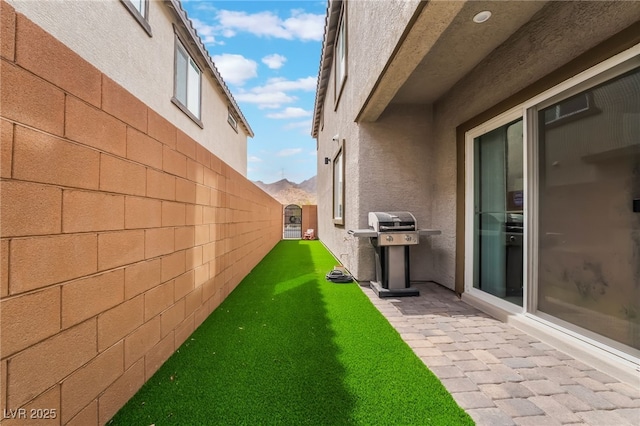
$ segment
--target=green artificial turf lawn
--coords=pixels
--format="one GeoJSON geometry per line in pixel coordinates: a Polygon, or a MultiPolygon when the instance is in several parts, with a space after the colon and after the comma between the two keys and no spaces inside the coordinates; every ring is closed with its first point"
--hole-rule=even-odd
{"type": "Polygon", "coordinates": [[[324,275],[336,265],[336,260],[319,241],[281,241],[122,409],[116,415],[109,424],[126,425],[225,425],[300,424],[323,425],[357,424],[376,425],[470,425],[474,422],[454,401],[439,381],[423,364],[361,291],[357,283],[337,284],[326,281],[324,275]]]}

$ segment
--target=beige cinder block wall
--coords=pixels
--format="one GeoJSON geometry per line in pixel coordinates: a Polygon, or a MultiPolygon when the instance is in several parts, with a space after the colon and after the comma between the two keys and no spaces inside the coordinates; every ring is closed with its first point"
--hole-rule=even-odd
{"type": "Polygon", "coordinates": [[[204,320],[282,237],[282,206],[186,134],[8,5],[1,1],[1,163],[1,226],[0,313],[1,317],[0,410],[32,407],[57,410],[54,424],[104,424],[119,409],[204,320]]]}

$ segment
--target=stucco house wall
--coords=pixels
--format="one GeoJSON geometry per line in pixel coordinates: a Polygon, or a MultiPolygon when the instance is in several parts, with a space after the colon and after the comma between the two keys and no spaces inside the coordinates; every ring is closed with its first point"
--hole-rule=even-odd
{"type": "MultiPolygon", "coordinates": [[[[359,172],[360,177],[358,190],[361,200],[357,228],[367,228],[368,211],[409,211],[413,213],[420,228],[431,228],[431,211],[427,208],[431,198],[431,187],[426,183],[430,182],[432,157],[430,140],[431,126],[431,109],[427,106],[393,105],[386,110],[377,122],[360,124],[360,151],[358,155],[359,172]]],[[[430,238],[423,237],[420,244],[411,248],[412,279],[419,281],[430,279],[429,273],[432,256],[430,248],[430,238]]],[[[374,261],[373,248],[367,239],[354,239],[365,246],[357,258],[358,277],[370,280],[376,278],[370,274],[374,269],[374,261]]]]}
{"type": "Polygon", "coordinates": [[[355,121],[357,114],[376,84],[394,50],[403,36],[407,24],[421,6],[421,0],[390,0],[383,2],[367,2],[353,1],[345,3],[347,20],[348,46],[348,72],[350,83],[350,96],[353,100],[352,108],[347,109],[347,114],[351,120],[355,121]],[[384,37],[380,37],[380,31],[384,32],[384,37]],[[367,63],[366,67],[360,66],[367,63]]]}
{"type": "MultiPolygon", "coordinates": [[[[395,2],[346,2],[348,44],[347,77],[341,98],[337,104],[334,89],[333,72],[329,80],[322,121],[318,131],[318,195],[325,201],[318,206],[319,227],[323,241],[343,264],[360,280],[374,279],[373,249],[368,240],[357,239],[348,234],[348,229],[367,228],[367,215],[369,211],[409,210],[414,213],[421,227],[429,227],[430,220],[427,208],[430,188],[424,186],[430,169],[428,137],[430,130],[430,107],[393,106],[375,123],[356,123],[355,119],[368,93],[375,86],[378,77],[403,34],[405,23],[415,14],[420,2],[395,2]],[[339,146],[333,139],[336,135],[343,144],[345,152],[345,225],[334,225],[332,218],[333,167],[331,163],[325,165],[324,158],[333,159],[339,146]],[[370,43],[381,30],[379,16],[386,16],[384,23],[385,38],[379,43],[370,43]],[[364,62],[371,66],[361,66],[364,62]]],[[[411,253],[417,279],[428,279],[427,269],[429,262],[429,242],[425,241],[411,253]]]]}
{"type": "Polygon", "coordinates": [[[361,282],[371,280],[374,274],[373,250],[368,240],[349,237],[347,230],[367,227],[367,212],[378,210],[410,210],[416,215],[420,227],[442,230],[441,235],[421,239],[420,245],[411,248],[411,279],[436,282],[455,291],[466,301],[625,381],[637,382],[637,356],[632,351],[616,352],[597,339],[588,345],[579,337],[557,325],[544,325],[528,305],[521,316],[517,308],[509,309],[465,292],[465,175],[468,160],[465,156],[465,132],[531,99],[627,49],[637,49],[639,41],[640,2],[435,2],[407,3],[403,9],[394,3],[374,2],[375,15],[356,1],[330,1],[312,132],[318,142],[319,225],[323,242],[361,282]],[[339,147],[332,139],[335,134],[344,145],[346,157],[345,178],[345,226],[333,225],[333,179],[331,164],[324,165],[324,157],[333,158],[339,147]],[[347,49],[347,77],[341,99],[335,104],[333,50],[340,7],[346,8],[348,34],[347,49]],[[476,24],[471,18],[484,7],[496,10],[488,24],[476,24]]]}
{"type": "Polygon", "coordinates": [[[113,1],[50,1],[6,0],[16,9],[79,55],[192,138],[197,140],[210,151],[218,153],[221,159],[243,175],[247,174],[247,136],[253,136],[249,127],[240,120],[237,133],[227,122],[228,105],[241,113],[234,103],[229,101],[220,84],[200,60],[199,65],[202,70],[201,118],[203,129],[171,102],[174,88],[174,27],[178,22],[172,8],[183,14],[179,1],[171,2],[149,1],[149,22],[153,36],[148,35],[119,0],[113,1]]]}
{"type": "Polygon", "coordinates": [[[105,424],[229,294],[247,274],[282,237],[282,206],[193,138],[65,45],[3,1],[1,6],[0,169],[0,411],[35,408],[55,410],[54,424],[87,425],[105,424]]]}
{"type": "Polygon", "coordinates": [[[445,178],[455,176],[457,168],[465,166],[456,156],[456,127],[522,90],[640,19],[640,4],[636,2],[552,2],[488,56],[434,104],[434,131],[432,136],[434,153],[433,172],[433,196],[430,203],[433,227],[442,230],[444,234],[433,239],[433,280],[453,289],[455,285],[456,245],[456,216],[451,213],[456,211],[456,180],[445,178]]]}
{"type": "MultiPolygon", "coordinates": [[[[334,72],[330,73],[317,129],[319,190],[319,222],[325,244],[360,280],[370,280],[374,272],[373,251],[368,241],[354,239],[347,234],[348,229],[367,227],[367,211],[380,210],[410,210],[416,215],[420,227],[441,229],[442,235],[422,239],[420,246],[412,248],[412,279],[431,280],[453,289],[456,281],[456,177],[459,166],[456,151],[456,127],[504,100],[638,20],[638,4],[633,2],[555,2],[543,9],[432,104],[384,104],[379,118],[373,123],[357,120],[381,78],[386,67],[410,67],[399,73],[407,77],[413,70],[410,65],[389,63],[389,55],[401,53],[407,26],[421,13],[433,13],[418,2],[379,2],[367,3],[348,1],[346,7],[348,41],[347,54],[347,77],[341,99],[337,104],[334,92],[334,72]],[[324,163],[324,157],[333,158],[339,146],[331,139],[336,135],[344,142],[346,158],[345,226],[335,226],[332,221],[332,166],[324,163]],[[378,19],[392,15],[394,19],[378,19]]],[[[462,2],[438,2],[438,12],[448,19],[461,9],[462,2]]],[[[391,87],[403,83],[386,82],[391,87]]]]}

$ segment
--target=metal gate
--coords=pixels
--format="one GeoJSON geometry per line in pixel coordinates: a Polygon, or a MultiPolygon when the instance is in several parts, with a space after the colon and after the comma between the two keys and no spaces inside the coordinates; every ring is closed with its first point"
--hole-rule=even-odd
{"type": "Polygon", "coordinates": [[[284,210],[284,215],[283,238],[286,239],[302,239],[302,208],[297,205],[287,205],[284,210]]]}

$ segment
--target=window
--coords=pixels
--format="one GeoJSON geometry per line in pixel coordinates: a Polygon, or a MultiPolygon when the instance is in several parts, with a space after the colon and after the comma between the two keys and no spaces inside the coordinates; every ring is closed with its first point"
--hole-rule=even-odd
{"type": "Polygon", "coordinates": [[[344,175],[345,168],[344,159],[344,147],[342,143],[339,149],[333,160],[333,222],[337,225],[344,225],[344,190],[345,186],[344,175]]]}
{"type": "Polygon", "coordinates": [[[121,3],[126,7],[130,14],[134,17],[147,33],[150,37],[152,35],[151,30],[148,20],[149,8],[149,4],[148,0],[121,0],[121,3]]]}
{"type": "Polygon", "coordinates": [[[172,100],[180,109],[188,115],[201,127],[200,114],[201,82],[201,72],[197,65],[177,37],[176,38],[174,96],[172,100]]]}
{"type": "Polygon", "coordinates": [[[138,12],[144,17],[146,17],[146,8],[147,4],[146,0],[129,0],[129,1],[138,12]]]}
{"type": "Polygon", "coordinates": [[[231,127],[237,132],[238,132],[237,121],[231,109],[232,108],[228,108],[228,116],[227,120],[231,127]]]}
{"type": "Polygon", "coordinates": [[[336,35],[334,68],[335,72],[334,93],[335,105],[337,106],[339,100],[342,92],[347,75],[347,41],[346,18],[345,7],[343,2],[343,9],[336,35]]]}

